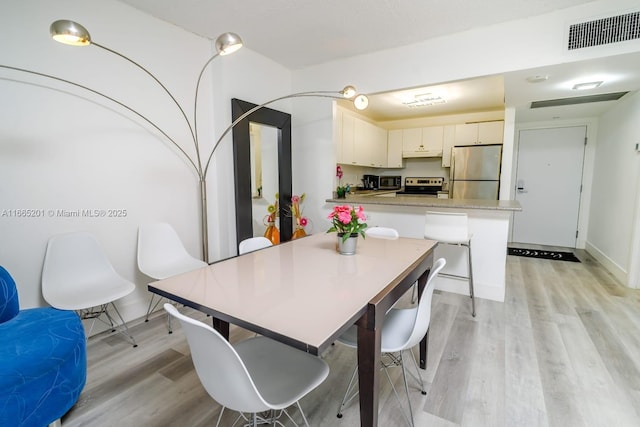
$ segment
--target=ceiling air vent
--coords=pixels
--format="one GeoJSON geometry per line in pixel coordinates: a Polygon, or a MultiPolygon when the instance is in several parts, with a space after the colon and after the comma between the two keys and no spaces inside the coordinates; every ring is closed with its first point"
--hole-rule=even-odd
{"type": "Polygon", "coordinates": [[[617,100],[629,92],[615,92],[617,93],[612,93],[566,98],[549,100],[537,101],[532,102],[530,108],[537,108],[561,106],[580,104],[598,102],[617,100]]]}
{"type": "Polygon", "coordinates": [[[571,50],[614,43],[636,39],[640,39],[640,12],[634,12],[626,14],[580,23],[574,24],[569,27],[568,46],[568,50],[571,50]]]}

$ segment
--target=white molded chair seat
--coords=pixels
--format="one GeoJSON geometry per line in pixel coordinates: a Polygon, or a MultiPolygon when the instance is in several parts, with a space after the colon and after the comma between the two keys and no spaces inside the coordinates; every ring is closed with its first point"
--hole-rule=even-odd
{"type": "MultiPolygon", "coordinates": [[[[399,234],[397,230],[393,228],[387,227],[376,226],[374,227],[369,227],[365,229],[365,233],[367,237],[377,238],[382,239],[391,239],[391,240],[399,238],[399,234]]],[[[417,281],[413,288],[411,301],[414,303],[417,296],[417,281]]]]}
{"type": "Polygon", "coordinates": [[[98,319],[102,313],[106,316],[112,329],[116,327],[112,318],[107,309],[110,303],[121,321],[120,331],[135,345],[135,341],[128,331],[127,327],[114,302],[119,299],[128,295],[135,290],[135,284],[118,275],[95,237],[88,232],[75,232],[54,236],[49,239],[46,250],[42,274],[42,291],[44,299],[52,306],[59,309],[77,311],[82,319],[98,319]]]}
{"type": "Polygon", "coordinates": [[[217,331],[205,324],[182,314],[172,304],[164,304],[165,309],[170,315],[179,319],[187,338],[196,372],[202,384],[211,397],[223,406],[216,426],[220,423],[224,408],[253,414],[253,421],[265,421],[258,413],[273,410],[281,410],[295,423],[285,409],[296,403],[307,427],[308,423],[298,401],[328,378],[329,367],[322,359],[265,337],[254,337],[236,344],[231,344],[217,331]]]}
{"type": "Polygon", "coordinates": [[[469,243],[472,237],[469,231],[468,222],[468,217],[466,213],[450,212],[439,212],[427,211],[425,218],[425,229],[424,236],[426,239],[435,240],[442,243],[453,244],[458,244],[469,243]]]}
{"type": "Polygon", "coordinates": [[[394,228],[375,226],[377,227],[369,227],[365,229],[365,233],[367,237],[382,238],[391,239],[395,239],[399,238],[399,233],[394,228]]]}
{"type": "Polygon", "coordinates": [[[253,237],[242,240],[239,244],[239,253],[240,255],[255,251],[264,248],[274,245],[268,238],[261,236],[258,237],[253,237]]]}
{"type": "MultiPolygon", "coordinates": [[[[192,256],[188,253],[174,228],[169,223],[159,222],[140,225],[138,232],[137,261],[139,270],[146,275],[154,279],[159,280],[207,266],[206,262],[192,256]]],[[[156,295],[152,294],[144,321],[148,321],[149,316],[155,309],[161,301],[160,296],[154,306],[156,295]]],[[[171,334],[171,325],[168,316],[168,329],[171,334]]]]}
{"type": "Polygon", "coordinates": [[[190,255],[185,248],[182,242],[174,229],[169,223],[160,223],[144,224],[139,226],[138,236],[137,260],[140,271],[152,278],[160,280],[179,274],[207,266],[207,263],[190,255]]]}
{"type": "Polygon", "coordinates": [[[456,245],[466,247],[467,253],[468,277],[463,277],[450,274],[442,274],[445,276],[460,278],[468,280],[469,286],[469,291],[472,304],[472,316],[476,317],[474,290],[471,244],[472,235],[469,230],[468,221],[468,217],[466,213],[450,212],[439,212],[427,211],[425,218],[425,226],[424,237],[430,240],[434,240],[444,244],[456,245]]]}
{"type": "MultiPolygon", "coordinates": [[[[430,325],[431,305],[434,288],[434,279],[446,264],[444,259],[440,258],[434,264],[430,272],[423,292],[418,305],[411,308],[401,309],[392,308],[385,316],[381,333],[381,354],[387,354],[400,353],[396,356],[392,355],[389,363],[382,363],[397,399],[399,397],[389,375],[386,371],[387,367],[398,365],[402,367],[405,390],[407,397],[409,409],[409,417],[404,414],[409,424],[413,426],[413,415],[408,390],[405,366],[403,362],[403,353],[417,345],[427,333],[430,325]]],[[[354,398],[357,370],[356,366],[338,411],[337,417],[341,418],[343,409],[350,400],[354,398]]],[[[357,326],[354,325],[339,337],[337,341],[352,348],[357,348],[357,326]]],[[[410,351],[409,358],[413,361],[422,393],[426,394],[420,372],[414,357],[410,351]]]]}

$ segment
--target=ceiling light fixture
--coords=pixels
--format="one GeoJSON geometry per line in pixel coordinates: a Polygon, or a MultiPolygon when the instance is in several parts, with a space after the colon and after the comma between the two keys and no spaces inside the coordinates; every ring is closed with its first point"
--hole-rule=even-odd
{"type": "Polygon", "coordinates": [[[540,83],[545,81],[548,80],[549,76],[547,75],[533,75],[535,76],[530,76],[525,79],[530,83],[540,83]]]}
{"type": "Polygon", "coordinates": [[[431,93],[426,93],[422,94],[417,94],[412,97],[401,102],[409,108],[429,106],[446,103],[446,100],[439,95],[431,93]]]}
{"type": "Polygon", "coordinates": [[[574,90],[587,90],[594,89],[600,86],[603,82],[604,81],[595,81],[593,82],[589,82],[579,83],[575,84],[572,88],[574,90]]]}

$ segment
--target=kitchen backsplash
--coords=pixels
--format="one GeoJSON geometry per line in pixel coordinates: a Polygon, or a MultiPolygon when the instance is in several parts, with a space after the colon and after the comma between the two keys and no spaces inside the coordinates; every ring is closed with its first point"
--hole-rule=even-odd
{"type": "Polygon", "coordinates": [[[359,166],[341,165],[343,172],[342,185],[350,184],[357,186],[363,185],[361,179],[364,174],[385,175],[401,175],[403,179],[403,186],[405,177],[443,177],[447,183],[449,180],[449,168],[443,168],[441,165],[442,158],[415,158],[411,159],[404,159],[404,163],[405,167],[401,169],[368,168],[359,166]]]}

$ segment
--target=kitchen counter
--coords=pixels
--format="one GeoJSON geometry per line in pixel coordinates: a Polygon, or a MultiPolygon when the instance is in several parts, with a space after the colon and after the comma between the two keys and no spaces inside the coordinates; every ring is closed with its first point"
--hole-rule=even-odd
{"type": "MultiPolygon", "coordinates": [[[[396,195],[394,191],[380,191],[352,194],[342,199],[333,198],[325,200],[328,205],[339,204],[363,205],[368,226],[385,226],[395,228],[402,237],[424,238],[424,216],[426,211],[463,212],[468,214],[469,228],[472,237],[472,254],[476,297],[502,302],[505,298],[507,245],[510,225],[514,212],[523,210],[518,202],[513,200],[441,199],[434,197],[415,195],[396,195]]],[[[443,257],[448,261],[443,271],[447,276],[440,275],[435,282],[436,289],[465,295],[469,294],[468,281],[451,276],[467,276],[466,249],[458,246],[448,245],[438,245],[435,250],[434,259],[443,257]]]]}
{"type": "Polygon", "coordinates": [[[346,198],[340,199],[336,198],[326,199],[326,202],[333,203],[342,203],[370,205],[411,206],[415,207],[436,208],[469,209],[493,210],[508,211],[522,211],[520,203],[514,200],[490,200],[468,199],[442,199],[434,197],[415,195],[396,195],[395,191],[376,191],[370,190],[368,191],[354,194],[349,194],[346,198]]]}

